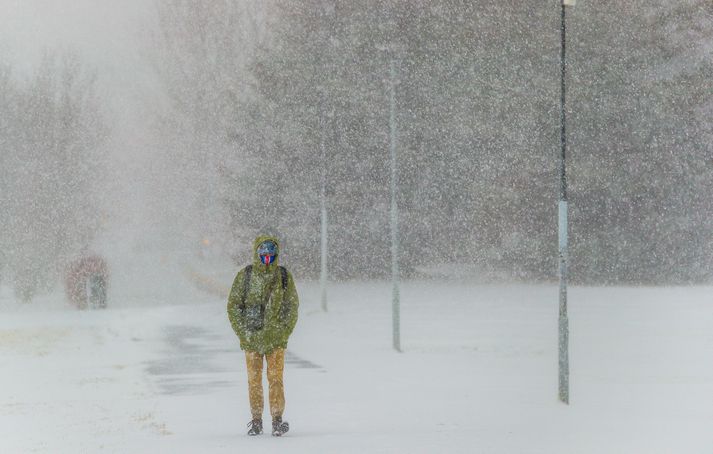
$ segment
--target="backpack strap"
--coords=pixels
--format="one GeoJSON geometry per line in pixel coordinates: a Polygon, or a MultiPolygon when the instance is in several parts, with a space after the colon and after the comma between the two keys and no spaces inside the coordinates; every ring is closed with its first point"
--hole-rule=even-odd
{"type": "MultiPolygon", "coordinates": [[[[252,271],[252,265],[248,265],[245,269],[244,281],[244,285],[241,302],[244,307],[245,303],[249,289],[250,282],[252,271]]],[[[288,284],[288,272],[286,268],[282,266],[279,266],[281,277],[281,283],[283,291],[287,290],[288,284]]]]}
{"type": "Polygon", "coordinates": [[[283,296],[280,307],[279,316],[282,321],[286,321],[289,317],[291,306],[289,301],[286,297],[285,293],[287,289],[288,285],[288,272],[286,268],[282,266],[279,266],[281,277],[281,284],[283,291],[283,296]]]}
{"type": "Polygon", "coordinates": [[[244,282],[244,286],[242,296],[242,300],[241,302],[244,307],[247,298],[247,294],[248,294],[252,270],[252,265],[248,265],[245,269],[244,282]]]}
{"type": "Polygon", "coordinates": [[[287,290],[288,284],[288,272],[286,268],[282,266],[279,266],[281,274],[281,279],[282,287],[283,291],[287,290]]]}

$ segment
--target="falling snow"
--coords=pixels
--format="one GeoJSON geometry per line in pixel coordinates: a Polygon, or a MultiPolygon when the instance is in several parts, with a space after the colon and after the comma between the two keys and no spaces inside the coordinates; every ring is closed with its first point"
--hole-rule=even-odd
{"type": "Polygon", "coordinates": [[[63,452],[52,441],[73,430],[66,452],[161,452],[159,439],[188,437],[186,452],[201,452],[199,438],[221,438],[205,452],[219,452],[243,435],[244,372],[226,352],[239,351],[225,315],[225,286],[252,258],[252,240],[260,233],[279,237],[284,264],[300,289],[300,317],[288,355],[286,386],[297,394],[324,391],[316,407],[302,394],[288,410],[298,422],[290,436],[314,438],[328,452],[364,451],[361,438],[376,434],[376,452],[545,452],[709,452],[713,447],[700,422],[711,423],[711,369],[696,363],[713,353],[713,341],[698,321],[711,319],[703,296],[713,281],[713,4],[708,0],[579,1],[566,9],[566,154],[572,405],[556,404],[558,236],[561,105],[561,3],[557,0],[500,1],[194,0],[0,0],[0,357],[6,394],[0,397],[0,427],[14,427],[12,434],[0,431],[0,452],[63,452]],[[89,256],[100,263],[108,308],[85,310],[72,292],[93,291],[75,267],[89,256]],[[196,409],[212,408],[203,399],[236,403],[204,418],[237,421],[200,432],[178,403],[193,388],[189,404],[196,409]],[[71,406],[96,416],[97,431],[78,435],[52,394],[67,395],[71,406]],[[335,381],[349,376],[342,350],[375,377],[359,373],[345,383],[357,389],[363,381],[376,389],[345,395],[335,381]],[[32,442],[30,414],[59,427],[32,442]],[[128,393],[133,399],[112,413],[110,399],[128,393]],[[662,441],[662,435],[691,442],[688,451],[662,441]],[[116,432],[145,431],[134,446],[116,432]],[[569,435],[561,437],[546,421],[560,422],[569,435]],[[208,317],[196,324],[179,313],[183,311],[208,317]],[[577,424],[599,428],[601,439],[585,432],[577,424]],[[187,381],[180,362],[195,364],[187,381]],[[681,390],[695,385],[696,400],[681,390]],[[52,393],[34,391],[51,383],[52,393]],[[437,370],[452,367],[456,378],[437,370]],[[607,422],[614,413],[620,426],[607,422]]]}

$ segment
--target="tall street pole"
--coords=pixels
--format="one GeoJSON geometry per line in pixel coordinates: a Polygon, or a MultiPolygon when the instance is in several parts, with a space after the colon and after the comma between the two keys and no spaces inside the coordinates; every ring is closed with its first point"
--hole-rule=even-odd
{"type": "Polygon", "coordinates": [[[327,164],[326,155],[325,136],[324,105],[324,101],[322,98],[322,105],[320,115],[321,130],[320,134],[321,160],[321,176],[320,199],[321,229],[321,262],[320,277],[321,299],[321,306],[323,311],[327,312],[327,288],[328,270],[327,266],[328,228],[328,223],[326,203],[326,168],[327,164]]]}
{"type": "Polygon", "coordinates": [[[566,136],[566,10],[568,6],[573,6],[576,0],[562,0],[561,9],[561,24],[560,28],[561,34],[560,70],[561,78],[560,114],[560,155],[559,174],[560,178],[559,193],[559,225],[558,229],[559,251],[559,321],[558,325],[559,337],[559,400],[569,405],[569,326],[567,308],[567,272],[568,250],[568,213],[566,167],[566,151],[567,147],[566,136]]]}
{"type": "Polygon", "coordinates": [[[390,146],[391,168],[391,231],[392,279],[393,283],[392,300],[393,348],[397,351],[401,352],[400,337],[400,304],[399,281],[398,244],[398,221],[397,192],[397,181],[396,138],[396,94],[395,96],[397,74],[396,69],[395,60],[392,56],[390,63],[390,146]]]}
{"type": "MultiPolygon", "coordinates": [[[[319,93],[320,97],[319,116],[320,138],[320,165],[321,169],[320,182],[320,216],[321,230],[320,241],[321,239],[320,290],[321,308],[325,313],[327,310],[328,259],[328,218],[326,198],[326,191],[328,167],[326,148],[327,121],[325,120],[326,112],[326,89],[324,85],[327,81],[323,81],[319,93]]],[[[325,1],[322,6],[321,13],[323,21],[327,22],[331,24],[331,16],[334,12],[334,5],[332,1],[325,1]]],[[[327,48],[322,48],[321,57],[328,61],[332,54],[331,47],[327,48]],[[326,49],[330,49],[329,56],[325,56],[326,49]]],[[[331,41],[328,36],[325,39],[326,43],[331,41]]],[[[330,131],[333,125],[330,119],[330,131]]],[[[331,120],[332,115],[329,116],[331,120]]]]}

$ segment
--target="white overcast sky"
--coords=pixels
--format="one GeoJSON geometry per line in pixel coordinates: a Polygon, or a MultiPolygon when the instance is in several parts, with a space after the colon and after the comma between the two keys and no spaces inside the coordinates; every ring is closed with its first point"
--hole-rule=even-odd
{"type": "Polygon", "coordinates": [[[0,50],[5,61],[9,60],[11,64],[19,69],[30,67],[35,63],[43,48],[58,48],[71,47],[79,52],[92,64],[102,71],[107,70],[135,54],[138,46],[137,36],[148,21],[151,2],[143,0],[0,0],[0,50]]]}

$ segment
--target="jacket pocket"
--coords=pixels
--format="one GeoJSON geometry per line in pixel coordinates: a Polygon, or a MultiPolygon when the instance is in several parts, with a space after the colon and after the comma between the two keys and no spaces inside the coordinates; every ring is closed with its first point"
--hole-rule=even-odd
{"type": "Polygon", "coordinates": [[[245,312],[246,327],[248,331],[259,331],[263,329],[264,323],[265,305],[256,304],[251,306],[246,307],[245,312]]]}

